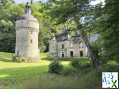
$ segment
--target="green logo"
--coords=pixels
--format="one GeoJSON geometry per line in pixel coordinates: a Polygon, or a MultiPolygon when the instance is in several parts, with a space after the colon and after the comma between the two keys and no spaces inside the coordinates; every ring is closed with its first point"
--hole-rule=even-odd
{"type": "Polygon", "coordinates": [[[110,88],[117,88],[116,84],[117,80],[113,81],[112,79],[112,87],[110,88]]]}

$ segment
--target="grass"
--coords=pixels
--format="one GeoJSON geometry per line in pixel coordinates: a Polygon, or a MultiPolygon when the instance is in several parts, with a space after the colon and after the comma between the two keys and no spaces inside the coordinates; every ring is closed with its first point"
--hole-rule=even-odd
{"type": "MultiPolygon", "coordinates": [[[[70,69],[70,64],[69,66],[70,61],[62,61],[62,63],[65,67],[65,71],[67,71],[68,75],[60,75],[52,74],[48,73],[48,66],[50,62],[50,60],[41,60],[37,63],[21,63],[11,62],[13,53],[8,53],[0,52],[0,89],[102,89],[101,86],[101,72],[104,71],[119,71],[119,66],[118,64],[114,62],[110,62],[106,65],[103,66],[98,74],[94,71],[96,70],[90,68],[84,69],[83,68],[78,70],[77,72],[74,72],[74,70],[70,69]],[[71,75],[72,71],[74,74],[75,75],[71,75]],[[89,71],[84,71],[87,70],[89,71]]],[[[47,59],[47,54],[41,53],[41,59],[47,59]]],[[[89,62],[85,60],[80,60],[81,64],[84,64],[89,62]]]]}
{"type": "Polygon", "coordinates": [[[34,75],[34,76],[39,74],[43,74],[43,73],[47,72],[48,68],[47,64],[48,65],[49,65],[49,61],[44,61],[46,60],[41,61],[38,63],[16,63],[11,61],[12,59],[12,55],[14,54],[9,53],[5,53],[1,52],[0,55],[0,67],[1,65],[0,70],[0,79],[16,78],[23,78],[28,76],[30,77],[34,75]]]}
{"type": "MultiPolygon", "coordinates": [[[[38,75],[43,75],[41,74],[47,73],[48,69],[48,64],[49,66],[50,61],[46,60],[41,60],[37,63],[19,63],[10,61],[12,60],[12,55],[13,55],[12,53],[8,53],[0,52],[0,79],[16,78],[23,78],[30,77],[38,75]]],[[[41,59],[47,57],[47,55],[43,53],[41,53],[41,59]]],[[[67,65],[68,65],[69,62],[64,62],[66,61],[62,62],[62,64],[67,65]]]]}

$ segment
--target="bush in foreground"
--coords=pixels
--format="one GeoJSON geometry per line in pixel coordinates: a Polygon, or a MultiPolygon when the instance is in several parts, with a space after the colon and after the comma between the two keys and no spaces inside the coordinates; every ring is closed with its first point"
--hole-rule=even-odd
{"type": "Polygon", "coordinates": [[[79,60],[72,60],[71,62],[71,66],[77,69],[81,66],[80,65],[79,60]]]}
{"type": "Polygon", "coordinates": [[[63,65],[57,60],[54,60],[49,66],[49,72],[52,73],[60,74],[61,73],[63,69],[63,65]]]}

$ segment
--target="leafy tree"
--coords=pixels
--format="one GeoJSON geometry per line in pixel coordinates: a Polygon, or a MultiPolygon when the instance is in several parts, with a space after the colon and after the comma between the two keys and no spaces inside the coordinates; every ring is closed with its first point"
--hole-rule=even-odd
{"type": "Polygon", "coordinates": [[[102,41],[102,47],[104,52],[103,52],[105,57],[109,59],[116,59],[116,61],[119,57],[119,36],[118,38],[119,34],[119,16],[118,18],[119,14],[119,9],[118,11],[119,7],[119,1],[117,0],[106,0],[105,2],[105,6],[102,10],[102,14],[100,16],[99,23],[98,27],[102,27],[100,28],[102,29],[98,30],[100,32],[102,41]]]}
{"type": "Polygon", "coordinates": [[[69,23],[73,21],[75,24],[75,31],[78,30],[82,39],[86,45],[88,49],[90,58],[91,58],[91,61],[94,67],[98,68],[98,59],[96,57],[95,53],[93,51],[88,39],[87,34],[88,33],[84,28],[84,26],[88,26],[86,24],[82,24],[81,20],[82,20],[83,17],[90,16],[88,13],[90,12],[90,9],[89,0],[49,0],[49,4],[48,2],[49,7],[49,11],[51,16],[53,20],[56,20],[53,22],[56,22],[56,24],[65,23],[69,22],[69,23]]]}
{"type": "Polygon", "coordinates": [[[14,4],[12,0],[1,0],[0,5],[0,13],[1,11],[0,18],[0,48],[1,46],[0,50],[9,51],[11,50],[12,52],[14,49],[14,44],[11,43],[15,43],[15,39],[14,41],[15,35],[11,35],[15,33],[14,28],[14,19],[13,21],[14,16],[12,15],[11,10],[13,8],[13,4],[14,4]]]}
{"type": "MultiPolygon", "coordinates": [[[[16,4],[11,0],[3,0],[3,2],[1,2],[0,9],[1,14],[0,15],[0,51],[14,52],[15,50],[15,31],[16,33],[15,26],[15,21],[16,21],[18,17],[22,16],[24,13],[24,6],[26,5],[22,4],[16,4]]],[[[49,20],[47,15],[43,12],[44,6],[42,3],[33,3],[32,6],[32,11],[33,11],[32,13],[38,20],[40,24],[40,28],[39,41],[39,46],[41,50],[42,51],[46,50],[47,52],[46,48],[48,48],[48,40],[50,36],[49,25],[50,22],[47,20],[49,20]]]]}
{"type": "Polygon", "coordinates": [[[49,18],[49,16],[45,13],[44,8],[45,10],[45,5],[41,2],[37,3],[39,2],[36,2],[32,4],[32,7],[33,15],[38,19],[40,26],[39,32],[40,30],[39,37],[39,46],[41,51],[48,51],[48,41],[51,35],[51,29],[50,31],[51,27],[51,24],[49,18]]]}

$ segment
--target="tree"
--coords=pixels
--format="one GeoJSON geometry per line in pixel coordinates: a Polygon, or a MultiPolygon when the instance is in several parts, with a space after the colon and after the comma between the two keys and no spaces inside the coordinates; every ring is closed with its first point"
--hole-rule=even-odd
{"type": "Polygon", "coordinates": [[[87,31],[86,31],[82,28],[84,27],[82,23],[81,22],[82,17],[90,16],[89,15],[88,13],[90,10],[89,0],[72,0],[74,1],[70,0],[50,0],[48,5],[49,5],[50,10],[49,11],[52,18],[54,20],[58,23],[55,24],[64,23],[68,21],[70,22],[74,21],[75,23],[76,28],[75,31],[78,30],[80,33],[80,35],[82,39],[86,45],[88,49],[90,58],[91,58],[91,61],[94,67],[98,68],[98,59],[96,57],[95,53],[94,53],[87,37],[87,31]]]}
{"type": "Polygon", "coordinates": [[[119,7],[119,1],[117,0],[106,0],[105,2],[105,6],[102,10],[102,14],[100,15],[100,19],[98,23],[101,24],[98,26],[102,28],[99,30],[98,31],[100,32],[102,41],[102,47],[104,52],[103,52],[107,59],[113,59],[118,60],[119,56],[119,36],[118,38],[119,34],[119,9],[118,11],[119,7]]]}
{"type": "Polygon", "coordinates": [[[44,12],[45,10],[44,11],[45,7],[44,3],[40,2],[38,2],[40,3],[36,2],[32,4],[32,11],[33,13],[32,14],[38,19],[40,26],[39,32],[40,30],[39,35],[39,43],[40,51],[48,51],[48,41],[51,35],[51,30],[50,30],[52,26],[51,25],[51,21],[50,23],[49,16],[44,12]]]}
{"type": "MultiPolygon", "coordinates": [[[[11,0],[1,0],[0,11],[1,12],[0,17],[0,51],[14,52],[15,50],[15,39],[16,41],[15,36],[16,36],[15,33],[16,32],[15,27],[15,21],[16,21],[18,17],[22,16],[24,13],[24,6],[26,5],[22,4],[16,4],[11,0]]],[[[50,37],[50,33],[49,29],[48,29],[50,25],[48,24],[51,23],[47,20],[49,20],[47,15],[45,14],[43,8],[44,10],[44,4],[41,3],[43,2],[39,3],[35,2],[37,3],[33,3],[32,6],[32,13],[38,20],[40,24],[40,28],[39,41],[39,46],[41,50],[42,51],[46,50],[46,49],[48,46],[48,40],[50,37]]]]}
{"type": "Polygon", "coordinates": [[[14,27],[14,21],[16,20],[13,20],[14,16],[12,15],[11,10],[13,8],[13,4],[14,4],[12,0],[1,0],[0,5],[0,13],[1,11],[0,18],[0,48],[1,46],[0,50],[9,51],[11,50],[12,52],[14,49],[14,44],[11,43],[15,43],[15,37],[14,32],[15,34],[14,27]]]}

